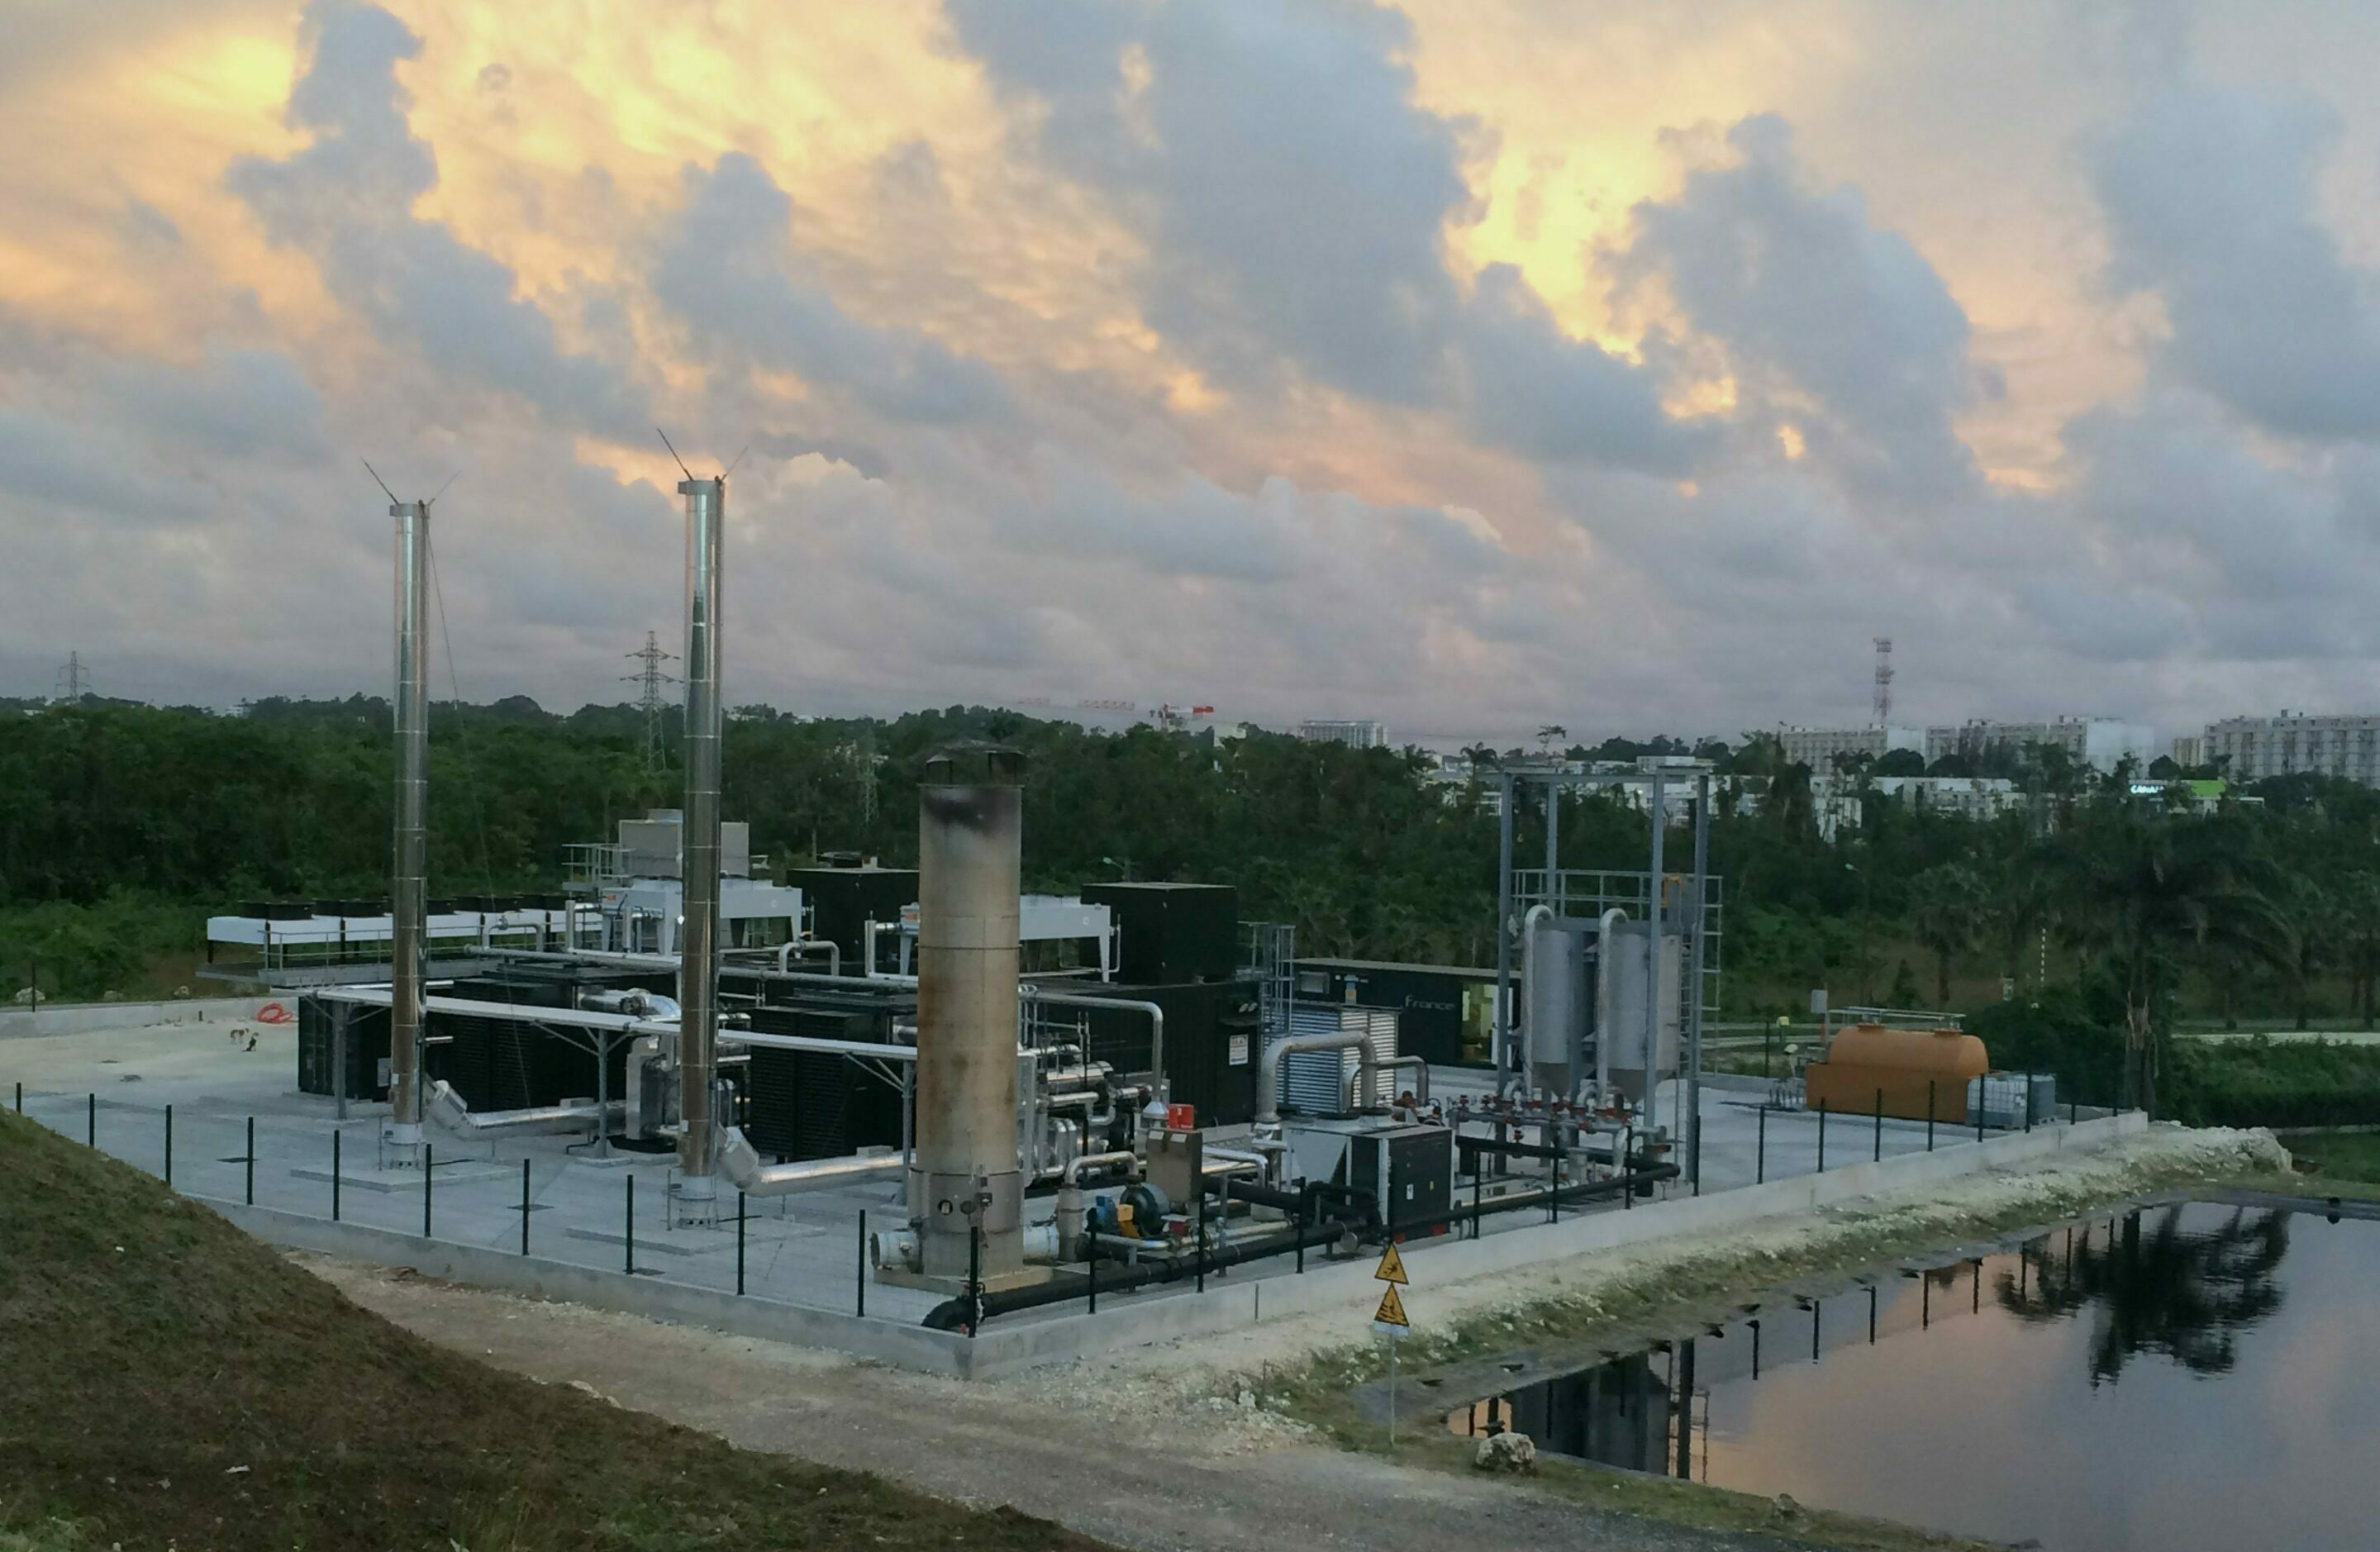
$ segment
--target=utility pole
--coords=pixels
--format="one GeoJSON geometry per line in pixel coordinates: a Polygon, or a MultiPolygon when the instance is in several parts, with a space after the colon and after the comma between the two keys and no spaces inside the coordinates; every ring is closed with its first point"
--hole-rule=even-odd
{"type": "Polygon", "coordinates": [[[54,698],[71,704],[79,704],[91,689],[91,676],[88,669],[79,662],[79,652],[70,651],[68,661],[58,669],[54,698]]]}
{"type": "Polygon", "coordinates": [[[661,664],[674,658],[658,646],[657,634],[649,630],[645,647],[625,656],[643,664],[641,672],[621,677],[625,681],[641,685],[639,707],[646,719],[648,741],[647,760],[649,770],[659,772],[662,764],[662,718],[664,706],[661,686],[677,682],[676,678],[662,671],[661,664]]]}

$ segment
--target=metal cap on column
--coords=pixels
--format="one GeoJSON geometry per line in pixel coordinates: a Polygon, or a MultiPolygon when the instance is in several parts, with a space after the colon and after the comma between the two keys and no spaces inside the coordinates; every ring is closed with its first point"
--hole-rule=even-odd
{"type": "Polygon", "coordinates": [[[402,1150],[418,1146],[421,1138],[420,1073],[422,989],[426,957],[427,634],[426,578],[430,503],[393,503],[395,536],[395,657],[391,1030],[390,1061],[391,1117],[384,1133],[386,1142],[402,1150]]]}
{"type": "Polygon", "coordinates": [[[714,1104],[720,859],[722,710],[720,691],[724,478],[687,479],[677,489],[686,499],[686,618],[685,730],[686,783],[682,831],[681,1015],[679,1043],[679,1198],[696,1217],[715,1197],[718,1143],[714,1104]]]}
{"type": "Polygon", "coordinates": [[[918,968],[915,1151],[906,1186],[910,1217],[918,1235],[922,1270],[928,1278],[965,1279],[970,1271],[970,1227],[982,1230],[980,1273],[987,1281],[1014,1275],[1023,1266],[1023,1179],[1018,1166],[1016,1050],[1023,756],[1003,747],[968,745],[929,758],[920,791],[918,968]]]}

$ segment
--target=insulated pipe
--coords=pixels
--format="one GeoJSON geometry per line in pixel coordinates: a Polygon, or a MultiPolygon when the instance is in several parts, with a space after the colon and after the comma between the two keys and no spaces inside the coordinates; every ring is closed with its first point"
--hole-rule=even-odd
{"type": "Polygon", "coordinates": [[[1497,910],[1498,987],[1493,1025],[1493,1042],[1499,1069],[1497,1092],[1500,1097],[1510,1094],[1519,1063],[1512,1054],[1511,933],[1514,784],[1509,770],[1499,772],[1500,789],[1499,896],[1497,910]]]}
{"type": "Polygon", "coordinates": [[[873,1181],[897,1178],[903,1170],[903,1158],[896,1152],[763,1165],[739,1127],[722,1127],[718,1161],[720,1173],[736,1189],[753,1197],[781,1195],[806,1190],[867,1183],[873,1181]]]}
{"type": "Polygon", "coordinates": [[[823,950],[829,957],[829,976],[841,978],[839,945],[831,940],[800,940],[789,941],[779,948],[776,971],[781,975],[789,973],[791,955],[796,952],[809,953],[823,950]]]}
{"type": "Polygon", "coordinates": [[[1657,770],[1649,785],[1647,803],[1650,832],[1646,993],[1645,1102],[1649,1112],[1657,1109],[1661,1073],[1661,1008],[1663,939],[1667,915],[1664,868],[1664,846],[1667,824],[1665,806],[1666,780],[1657,770]]]}
{"type": "Polygon", "coordinates": [[[720,786],[723,722],[720,683],[724,478],[688,479],[677,487],[686,499],[686,626],[684,748],[686,770],[681,842],[682,921],[679,936],[682,1014],[678,1045],[680,1119],[678,1194],[682,1203],[701,1204],[715,1200],[719,1140],[713,1122],[714,1045],[718,1020],[717,962],[720,879],[720,786]]]}
{"type": "MultiPolygon", "coordinates": [[[[1540,920],[1552,921],[1556,916],[1550,904],[1539,903],[1525,913],[1521,928],[1523,960],[1521,987],[1524,1004],[1531,1005],[1533,1013],[1538,988],[1536,926],[1540,920]]],[[[1539,1059],[1537,1051],[1551,1043],[1534,1027],[1534,1016],[1522,1031],[1524,1059],[1515,1064],[1521,1075],[1520,1090],[1525,1095],[1530,1088],[1529,1071],[1539,1059]]]]}
{"type": "Polygon", "coordinates": [[[1033,983],[1020,987],[1020,995],[1025,1000],[1050,1005],[1095,1009],[1120,1009],[1143,1014],[1150,1021],[1151,1034],[1152,1106],[1161,1110],[1170,1087],[1164,1066],[1164,1012],[1161,1006],[1152,1001],[1115,999],[1085,994],[1049,991],[1033,983]]]}
{"type": "Polygon", "coordinates": [[[395,825],[393,841],[392,1002],[390,1061],[391,1116],[384,1134],[388,1143],[408,1151],[421,1142],[420,1044],[426,944],[427,646],[426,584],[430,503],[396,503],[389,509],[395,521],[395,825]]]}
{"type": "Polygon", "coordinates": [[[1279,1124],[1280,1080],[1282,1061],[1289,1055],[1353,1049],[1359,1051],[1358,1083],[1366,1096],[1371,1092],[1375,1061],[1367,1034],[1330,1031],[1305,1036],[1293,1037],[1274,1042],[1263,1053],[1258,1078],[1259,1109],[1255,1121],[1260,1127],[1279,1124]]]}
{"type": "Polygon", "coordinates": [[[590,1129],[624,1112],[621,1102],[561,1104],[496,1111],[473,1111],[446,1081],[434,1079],[430,1085],[430,1112],[435,1120],[451,1130],[474,1134],[524,1131],[560,1131],[590,1129]]]}
{"type": "Polygon", "coordinates": [[[928,760],[919,792],[919,938],[915,1161],[907,1176],[909,1219],[919,1234],[921,1270],[932,1278],[998,1278],[1022,1268],[1023,1176],[1018,1165],[1017,1017],[1023,758],[1010,749],[976,745],[941,753],[928,760]]]}
{"type": "Polygon", "coordinates": [[[1616,984],[1617,925],[1625,919],[1624,912],[1615,907],[1602,912],[1597,925],[1598,964],[1596,1012],[1597,1049],[1595,1094],[1598,1103],[1606,1101],[1610,1092],[1610,1059],[1616,1033],[1612,1012],[1616,984]]]}
{"type": "Polygon", "coordinates": [[[1395,1086],[1395,1073],[1397,1069],[1411,1066],[1418,1073],[1418,1079],[1413,1091],[1416,1105],[1426,1105],[1429,1099],[1429,1065],[1427,1058],[1417,1055],[1402,1055],[1391,1058],[1387,1064],[1390,1071],[1390,1085],[1392,1091],[1395,1086]]]}

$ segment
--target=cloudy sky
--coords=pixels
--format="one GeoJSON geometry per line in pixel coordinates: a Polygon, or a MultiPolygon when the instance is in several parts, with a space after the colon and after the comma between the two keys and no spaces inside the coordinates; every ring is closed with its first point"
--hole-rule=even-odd
{"type": "Polygon", "coordinates": [[[731,461],[730,697],[832,712],[975,700],[1214,702],[1227,720],[1375,714],[1403,738],[1746,727],[1866,719],[1871,637],[1893,637],[1906,719],[2107,711],[2178,729],[2238,710],[2380,709],[2380,7],[2304,5],[1493,0],[953,0],[881,5],[485,0],[10,0],[0,58],[1,693],[45,693],[72,649],[104,693],[199,702],[381,688],[388,674],[390,521],[359,455],[407,497],[437,491],[438,569],[462,694],[613,700],[646,629],[680,635],[683,540],[661,423],[701,473],[731,461]]]}

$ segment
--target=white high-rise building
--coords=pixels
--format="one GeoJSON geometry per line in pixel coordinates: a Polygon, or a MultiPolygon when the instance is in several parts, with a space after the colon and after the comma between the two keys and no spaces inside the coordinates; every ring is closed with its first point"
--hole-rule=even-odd
{"type": "Polygon", "coordinates": [[[1385,724],[1376,720],[1307,720],[1297,724],[1296,736],[1305,741],[1339,743],[1365,748],[1388,746],[1389,739],[1385,724]]]}
{"type": "Polygon", "coordinates": [[[1863,755],[1875,758],[1898,748],[1925,753],[1925,734],[1916,727],[1872,725],[1864,728],[1823,729],[1791,726],[1779,728],[1777,734],[1787,761],[1805,765],[1816,775],[1834,772],[1838,758],[1863,755]]]}
{"type": "Polygon", "coordinates": [[[2063,748],[2073,761],[2106,774],[2129,757],[2143,771],[2157,755],[2154,730],[2150,725],[2101,717],[2061,717],[2046,721],[2000,721],[1979,720],[1961,724],[1933,726],[1925,731],[1924,745],[1928,764],[1953,755],[1973,756],[1998,746],[2020,754],[2031,744],[2063,748]]]}
{"type": "Polygon", "coordinates": [[[2276,716],[2231,718],[2208,725],[2202,746],[2204,761],[2222,761],[2223,775],[2232,782],[2244,782],[2296,773],[2316,772],[2380,787],[2380,715],[2309,715],[2284,710],[2276,716]]]}

